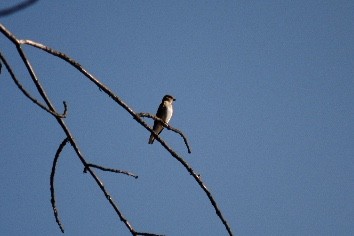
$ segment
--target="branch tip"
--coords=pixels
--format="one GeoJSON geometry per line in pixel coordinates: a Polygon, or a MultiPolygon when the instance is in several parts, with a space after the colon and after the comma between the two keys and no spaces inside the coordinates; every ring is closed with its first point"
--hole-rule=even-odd
{"type": "Polygon", "coordinates": [[[138,175],[136,175],[132,173],[127,171],[121,170],[110,168],[105,167],[98,165],[90,163],[88,163],[84,168],[84,173],[87,173],[87,169],[91,167],[94,168],[104,171],[111,172],[115,173],[124,174],[128,176],[133,177],[136,179],[138,178],[138,175]]]}
{"type": "Polygon", "coordinates": [[[68,138],[65,138],[59,146],[56,152],[53,162],[50,178],[50,183],[51,199],[51,203],[54,215],[57,223],[62,233],[64,233],[64,228],[60,220],[57,208],[56,207],[55,195],[54,182],[54,178],[56,170],[56,166],[61,152],[69,140],[68,138]]]}

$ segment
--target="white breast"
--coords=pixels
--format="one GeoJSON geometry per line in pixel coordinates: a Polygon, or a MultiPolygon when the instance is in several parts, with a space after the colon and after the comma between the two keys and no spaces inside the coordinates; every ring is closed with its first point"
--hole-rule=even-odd
{"type": "Polygon", "coordinates": [[[172,104],[171,106],[170,104],[167,108],[167,110],[165,122],[168,123],[170,120],[172,116],[173,112],[172,104]]]}
{"type": "Polygon", "coordinates": [[[164,123],[168,123],[170,120],[172,116],[173,112],[173,108],[172,104],[166,101],[164,102],[164,106],[166,110],[165,111],[167,112],[164,112],[164,117],[162,119],[166,122],[164,123]]]}

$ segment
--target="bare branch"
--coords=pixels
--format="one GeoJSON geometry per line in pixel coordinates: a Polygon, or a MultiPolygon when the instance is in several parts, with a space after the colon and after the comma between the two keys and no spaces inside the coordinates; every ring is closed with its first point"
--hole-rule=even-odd
{"type": "Polygon", "coordinates": [[[37,2],[39,0],[26,0],[8,8],[3,8],[5,9],[0,10],[0,17],[4,17],[5,16],[10,15],[24,9],[37,2]]]}
{"type": "Polygon", "coordinates": [[[63,102],[64,106],[64,112],[63,114],[59,114],[55,112],[50,110],[44,105],[34,98],[25,90],[16,77],[12,69],[5,58],[0,51],[0,62],[1,60],[4,64],[11,77],[17,86],[24,95],[41,108],[54,116],[62,118],[66,118],[67,106],[65,101],[63,102]]]}
{"type": "Polygon", "coordinates": [[[62,115],[56,117],[61,118],[65,118],[67,113],[67,106],[66,101],[63,101],[64,111],[62,115]]]}
{"type": "Polygon", "coordinates": [[[123,174],[133,177],[136,179],[138,178],[138,176],[134,174],[127,171],[126,171],[115,169],[103,167],[98,165],[89,163],[89,164],[86,165],[88,166],[84,168],[84,173],[87,173],[87,167],[90,167],[102,170],[102,171],[106,171],[111,172],[123,174]]]}
{"type": "MultiPolygon", "coordinates": [[[[163,120],[158,117],[155,116],[148,113],[137,113],[137,115],[141,117],[146,117],[154,119],[152,120],[156,120],[160,121],[163,126],[169,130],[171,130],[179,134],[183,139],[186,146],[188,150],[188,153],[191,153],[191,150],[186,137],[181,131],[175,128],[174,128],[168,124],[166,124],[163,120]]],[[[156,139],[157,134],[155,133],[154,134],[156,139]]]]}
{"type": "Polygon", "coordinates": [[[70,140],[67,138],[65,138],[60,145],[56,152],[55,157],[53,161],[52,169],[50,177],[50,185],[51,197],[51,201],[52,207],[56,221],[62,233],[64,233],[64,229],[59,218],[58,213],[56,206],[55,196],[54,183],[54,179],[56,168],[57,162],[59,157],[62,150],[68,142],[70,140]]]}

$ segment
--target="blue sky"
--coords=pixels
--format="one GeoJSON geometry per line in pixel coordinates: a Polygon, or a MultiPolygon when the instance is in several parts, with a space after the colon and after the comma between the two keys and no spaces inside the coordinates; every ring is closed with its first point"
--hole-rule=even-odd
{"type": "MultiPolygon", "coordinates": [[[[354,1],[85,1],[38,1],[35,5],[11,16],[0,18],[1,23],[20,39],[31,39],[61,51],[74,59],[112,90],[135,111],[155,113],[163,95],[171,94],[177,98],[174,115],[170,123],[188,136],[193,152],[189,155],[180,136],[165,130],[160,134],[202,177],[236,235],[354,235],[354,229],[354,5],[354,1]]],[[[53,103],[61,112],[63,99],[68,102],[68,116],[66,121],[87,160],[97,164],[130,171],[140,176],[137,180],[121,175],[96,171],[122,211],[137,231],[174,235],[228,235],[205,195],[184,168],[157,143],[147,145],[149,133],[132,119],[133,118],[79,73],[58,59],[29,47],[25,47],[34,68],[53,103]]],[[[3,68],[0,77],[0,179],[0,235],[62,235],[55,222],[50,203],[49,179],[53,156],[65,135],[54,119],[23,96],[3,68]]],[[[56,178],[57,204],[66,235],[130,235],[90,176],[82,173],[83,167],[70,146],[66,146],[59,161],[56,178]]],[[[39,97],[11,43],[1,34],[0,51],[5,54],[20,80],[30,92],[39,97]]],[[[7,7],[14,1],[5,1],[7,7]]]]}

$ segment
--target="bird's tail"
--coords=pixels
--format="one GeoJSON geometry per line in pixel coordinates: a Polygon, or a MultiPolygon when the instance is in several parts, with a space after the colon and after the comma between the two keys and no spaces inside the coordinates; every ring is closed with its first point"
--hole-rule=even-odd
{"type": "Polygon", "coordinates": [[[154,134],[151,134],[149,140],[148,144],[153,144],[153,143],[155,139],[156,138],[152,135],[154,134]]]}

